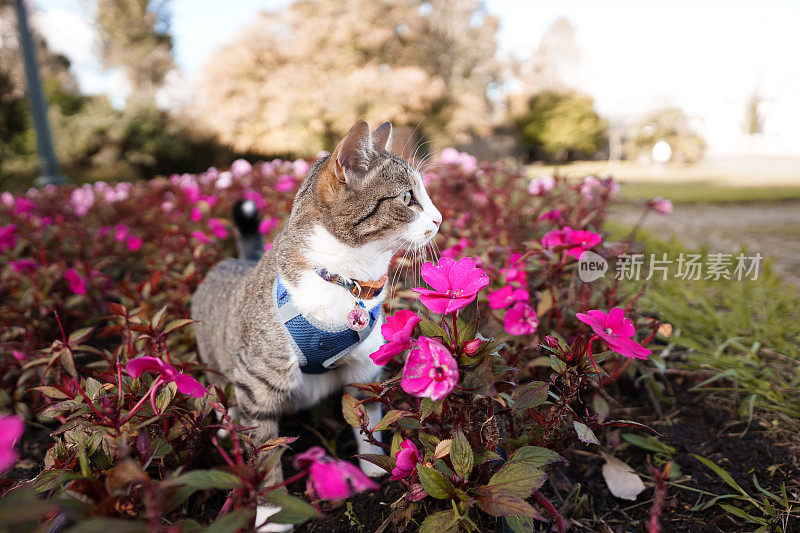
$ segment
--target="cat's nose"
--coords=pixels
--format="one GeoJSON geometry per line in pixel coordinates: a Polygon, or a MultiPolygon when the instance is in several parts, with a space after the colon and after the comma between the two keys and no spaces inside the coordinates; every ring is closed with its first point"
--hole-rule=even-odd
{"type": "Polygon", "coordinates": [[[432,217],[432,220],[433,222],[437,227],[441,225],[442,221],[442,217],[441,214],[437,214],[436,216],[432,217]]]}

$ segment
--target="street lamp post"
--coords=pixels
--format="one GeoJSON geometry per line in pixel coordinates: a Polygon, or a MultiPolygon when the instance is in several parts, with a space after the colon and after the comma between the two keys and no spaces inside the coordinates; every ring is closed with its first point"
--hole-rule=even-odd
{"type": "Polygon", "coordinates": [[[16,13],[28,87],[28,95],[36,132],[37,148],[40,157],[42,174],[35,182],[37,186],[66,183],[67,179],[60,173],[54,149],[47,116],[47,105],[40,80],[33,39],[28,25],[26,9],[23,0],[15,0],[16,13]]]}

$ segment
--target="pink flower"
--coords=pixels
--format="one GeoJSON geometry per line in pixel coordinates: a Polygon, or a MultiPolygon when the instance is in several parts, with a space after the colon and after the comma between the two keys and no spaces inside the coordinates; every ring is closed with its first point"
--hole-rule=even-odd
{"type": "Polygon", "coordinates": [[[537,220],[546,220],[557,221],[562,220],[563,216],[562,212],[558,209],[554,209],[543,213],[539,216],[537,220]]]}
{"type": "Polygon", "coordinates": [[[471,245],[470,241],[465,238],[461,238],[458,243],[451,247],[446,249],[442,250],[441,257],[447,258],[454,259],[462,255],[466,247],[471,245]]]}
{"type": "Polygon", "coordinates": [[[416,465],[419,460],[419,455],[417,446],[410,439],[406,439],[400,444],[401,449],[395,454],[396,466],[392,471],[391,480],[399,480],[407,477],[416,471],[416,465]]]}
{"type": "Polygon", "coordinates": [[[198,206],[194,206],[191,210],[190,215],[190,220],[194,222],[199,222],[203,217],[203,212],[198,206]]]}
{"type": "Polygon", "coordinates": [[[208,244],[214,241],[206,235],[206,234],[201,231],[194,231],[191,233],[191,237],[198,241],[202,244],[208,244]]]}
{"type": "Polygon", "coordinates": [[[478,292],[488,285],[490,281],[484,270],[475,267],[473,258],[462,258],[457,262],[449,258],[441,258],[438,265],[428,262],[423,265],[421,271],[423,279],[434,289],[427,289],[418,286],[412,290],[420,294],[420,301],[434,313],[443,314],[451,313],[466,306],[476,298],[478,292]]]}
{"type": "Polygon", "coordinates": [[[555,186],[555,178],[549,174],[543,174],[541,177],[532,179],[528,187],[528,192],[534,196],[542,196],[550,192],[555,186]]]}
{"type": "Polygon", "coordinates": [[[411,336],[416,326],[421,320],[419,316],[412,312],[407,310],[400,310],[392,316],[386,318],[386,323],[381,326],[381,332],[387,343],[382,345],[377,351],[370,355],[370,357],[376,365],[385,365],[390,360],[397,355],[411,346],[411,336]]]}
{"type": "Polygon", "coordinates": [[[224,224],[221,220],[216,218],[209,219],[208,225],[211,231],[217,239],[224,239],[228,237],[228,231],[224,224]]]}
{"type": "Polygon", "coordinates": [[[445,397],[453,390],[459,379],[458,365],[449,350],[441,343],[433,339],[422,336],[417,341],[407,358],[401,381],[401,387],[405,392],[418,397],[427,397],[437,401],[445,397]]]}
{"type": "Polygon", "coordinates": [[[238,179],[244,177],[252,172],[252,165],[247,161],[243,159],[237,159],[231,164],[230,170],[234,178],[238,179]]]}
{"type": "Polygon", "coordinates": [[[192,204],[197,203],[200,199],[201,192],[199,186],[194,183],[187,183],[183,185],[182,184],[181,189],[184,195],[188,202],[192,204]]]}
{"type": "Polygon", "coordinates": [[[73,190],[70,196],[70,205],[75,213],[79,216],[82,217],[87,214],[90,209],[94,204],[95,200],[95,194],[90,184],[85,184],[81,187],[73,190]]]}
{"type": "Polygon", "coordinates": [[[573,256],[578,260],[581,254],[588,249],[602,242],[602,236],[593,232],[586,230],[574,230],[568,226],[560,230],[552,230],[544,235],[541,242],[543,247],[548,248],[554,248],[560,246],[570,246],[567,252],[567,256],[573,256]]]}
{"type": "Polygon", "coordinates": [[[86,282],[84,278],[73,268],[69,268],[64,275],[64,279],[68,280],[69,287],[72,292],[77,295],[86,295],[86,282]]]}
{"type": "Polygon", "coordinates": [[[0,418],[0,474],[12,467],[16,461],[17,455],[15,448],[16,443],[22,435],[24,431],[24,423],[21,418],[15,415],[11,415],[0,418]]]}
{"type": "Polygon", "coordinates": [[[35,203],[28,199],[20,197],[16,199],[14,210],[15,214],[19,215],[27,213],[31,211],[35,208],[35,203]]]}
{"type": "Polygon", "coordinates": [[[512,335],[524,335],[534,333],[538,327],[539,323],[538,317],[534,309],[526,303],[522,302],[516,302],[506,313],[504,320],[504,325],[506,332],[512,335]]]}
{"type": "Polygon", "coordinates": [[[278,218],[269,218],[262,220],[259,226],[259,232],[265,235],[270,233],[273,229],[279,225],[280,221],[278,218]]]}
{"type": "Polygon", "coordinates": [[[293,461],[295,468],[299,469],[308,466],[310,471],[307,480],[307,491],[311,497],[327,500],[338,500],[347,498],[366,490],[374,490],[380,487],[371,480],[357,467],[351,463],[334,459],[328,456],[320,446],[315,446],[296,456],[293,461]]]}
{"type": "Polygon", "coordinates": [[[27,355],[23,352],[19,350],[12,350],[12,355],[17,361],[21,361],[25,359],[27,355]]]}
{"type": "Polygon", "coordinates": [[[541,243],[544,248],[554,248],[561,245],[565,244],[565,233],[561,230],[555,229],[546,233],[541,239],[541,243]]]}
{"type": "Polygon", "coordinates": [[[610,178],[608,178],[601,180],[593,176],[587,176],[580,187],[580,192],[585,196],[590,199],[594,198],[595,191],[598,191],[602,194],[607,194],[610,198],[616,195],[620,188],[619,183],[610,178]]]}
{"type": "Polygon", "coordinates": [[[132,234],[127,237],[126,242],[129,251],[136,251],[142,247],[143,243],[143,239],[140,237],[132,234]]]}
{"type": "Polygon", "coordinates": [[[449,147],[442,150],[439,157],[439,161],[444,164],[459,165],[464,172],[471,172],[477,167],[477,161],[475,157],[463,152],[460,152],[454,148],[449,147]]]}
{"type": "Polygon", "coordinates": [[[568,250],[568,255],[573,256],[577,259],[579,259],[581,254],[588,249],[602,242],[602,236],[593,232],[586,230],[573,230],[569,227],[564,227],[564,233],[567,244],[574,246],[568,250]]]}
{"type": "Polygon", "coordinates": [[[13,194],[9,192],[3,192],[0,196],[0,204],[6,207],[13,207],[15,203],[15,198],[13,194]]]}
{"type": "Polygon", "coordinates": [[[15,273],[28,273],[36,271],[38,267],[37,261],[29,258],[23,258],[23,259],[12,261],[8,261],[15,273]]]}
{"type": "Polygon", "coordinates": [[[9,225],[0,227],[0,252],[14,247],[17,242],[17,238],[15,232],[17,227],[14,223],[9,225]]]}
{"type": "Polygon", "coordinates": [[[118,242],[123,242],[128,235],[130,229],[126,225],[122,224],[118,224],[114,227],[115,235],[115,240],[118,242]]]}
{"type": "Polygon", "coordinates": [[[252,190],[247,190],[244,195],[245,198],[253,201],[257,209],[261,210],[266,208],[267,204],[262,195],[256,191],[252,190]]]}
{"type": "Polygon", "coordinates": [[[229,188],[232,184],[233,180],[233,175],[231,171],[224,171],[219,174],[215,183],[215,188],[221,190],[229,188]]]}
{"type": "Polygon", "coordinates": [[[305,177],[310,167],[309,163],[303,159],[296,159],[291,165],[292,171],[296,176],[301,177],[305,177]]]}
{"type": "Polygon", "coordinates": [[[527,301],[529,298],[528,290],[515,288],[509,285],[507,285],[502,288],[488,294],[489,306],[493,309],[503,309],[517,301],[527,301]]]}
{"type": "Polygon", "coordinates": [[[647,207],[660,214],[667,215],[672,214],[673,206],[671,201],[660,196],[648,202],[647,207]]]}
{"type": "Polygon", "coordinates": [[[635,328],[631,320],[625,318],[623,308],[615,307],[607,313],[597,310],[590,310],[587,314],[577,313],[576,318],[591,327],[597,337],[605,341],[610,349],[624,356],[632,358],[646,359],[652,352],[631,339],[635,333],[635,328]]]}
{"type": "Polygon", "coordinates": [[[143,356],[138,358],[130,360],[126,366],[126,372],[130,375],[135,378],[139,377],[143,372],[158,374],[160,379],[164,382],[175,382],[179,392],[198,398],[203,397],[206,393],[206,389],[194,378],[178,371],[171,365],[155,357],[143,356]]]}
{"type": "Polygon", "coordinates": [[[478,351],[483,341],[479,337],[474,339],[463,344],[463,350],[465,354],[472,355],[478,351]]]}
{"type": "Polygon", "coordinates": [[[505,277],[507,283],[516,283],[523,287],[527,286],[527,275],[525,262],[522,258],[522,254],[518,253],[512,253],[509,258],[508,266],[501,269],[500,271],[505,277]]]}
{"type": "Polygon", "coordinates": [[[296,182],[295,176],[291,175],[281,175],[278,180],[275,186],[275,190],[279,192],[288,192],[294,189],[296,182]]]}

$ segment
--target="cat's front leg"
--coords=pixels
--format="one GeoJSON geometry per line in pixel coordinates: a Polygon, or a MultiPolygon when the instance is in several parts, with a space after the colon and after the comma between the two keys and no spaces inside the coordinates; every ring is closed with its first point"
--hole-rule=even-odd
{"type": "MultiPolygon", "coordinates": [[[[385,451],[380,447],[369,442],[366,437],[359,428],[353,428],[354,433],[354,437],[357,443],[359,454],[375,454],[384,455],[385,451]]],[[[369,426],[373,427],[380,421],[383,416],[383,407],[381,403],[376,401],[362,404],[369,421],[369,426]]],[[[386,474],[385,470],[369,462],[359,458],[359,466],[364,473],[371,477],[379,477],[386,474]]],[[[357,398],[364,393],[359,390],[351,387],[347,387],[347,392],[351,393],[357,398]]],[[[376,441],[382,442],[382,432],[379,431],[372,434],[376,441]]]]}

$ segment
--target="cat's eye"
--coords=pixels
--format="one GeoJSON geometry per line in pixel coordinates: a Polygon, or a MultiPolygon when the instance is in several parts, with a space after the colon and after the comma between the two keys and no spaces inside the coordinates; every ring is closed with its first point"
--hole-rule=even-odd
{"type": "Polygon", "coordinates": [[[414,202],[414,198],[412,192],[408,191],[403,193],[400,196],[401,201],[407,206],[411,206],[414,202]]]}

